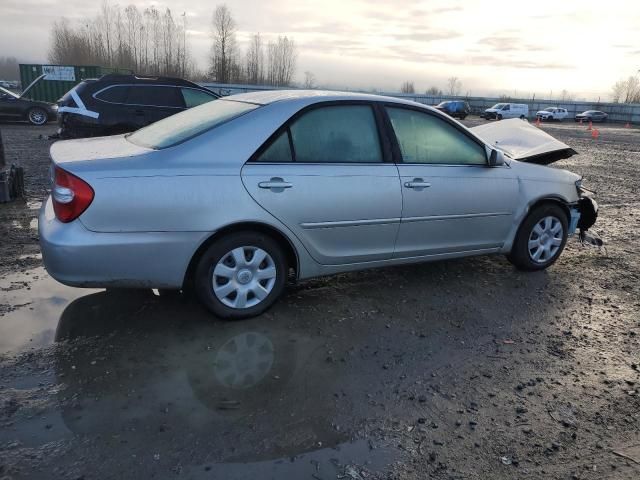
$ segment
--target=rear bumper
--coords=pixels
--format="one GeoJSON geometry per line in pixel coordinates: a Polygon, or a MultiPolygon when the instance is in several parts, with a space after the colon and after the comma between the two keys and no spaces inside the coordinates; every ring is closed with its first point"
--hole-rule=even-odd
{"type": "Polygon", "coordinates": [[[50,197],[40,211],[38,228],[43,259],[46,269],[53,278],[62,283],[70,286],[102,288],[114,287],[155,288],[181,288],[188,265],[195,251],[208,234],[200,232],[146,232],[124,233],[100,233],[90,231],[78,220],[68,223],[62,223],[55,218],[50,197]]]}

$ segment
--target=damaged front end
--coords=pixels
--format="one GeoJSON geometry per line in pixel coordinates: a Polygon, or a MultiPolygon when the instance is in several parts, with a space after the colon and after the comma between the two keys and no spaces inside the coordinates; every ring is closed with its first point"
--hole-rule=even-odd
{"type": "Polygon", "coordinates": [[[596,222],[598,214],[598,203],[590,196],[596,193],[583,187],[580,179],[576,184],[580,199],[572,210],[571,218],[573,229],[569,230],[573,233],[576,229],[579,230],[579,239],[583,244],[587,243],[599,247],[603,246],[603,241],[599,238],[587,232],[596,222]],[[574,210],[577,210],[577,217],[574,225],[574,210]]]}

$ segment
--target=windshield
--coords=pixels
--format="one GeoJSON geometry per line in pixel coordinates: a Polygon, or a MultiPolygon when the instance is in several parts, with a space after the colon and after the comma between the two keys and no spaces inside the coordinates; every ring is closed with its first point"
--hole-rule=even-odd
{"type": "Polygon", "coordinates": [[[443,107],[447,105],[452,102],[446,101],[444,101],[437,105],[439,107],[443,107]]]}
{"type": "Polygon", "coordinates": [[[15,98],[19,98],[20,97],[16,94],[2,87],[0,87],[0,95],[3,94],[7,94],[15,98]]]}
{"type": "Polygon", "coordinates": [[[171,147],[203,133],[223,123],[233,119],[243,114],[258,108],[258,105],[230,100],[216,100],[179,113],[159,121],[128,135],[126,139],[137,145],[154,149],[161,149],[171,147]]]}
{"type": "Polygon", "coordinates": [[[507,104],[505,103],[499,103],[497,104],[490,108],[495,109],[501,109],[507,104]]]}
{"type": "Polygon", "coordinates": [[[552,107],[550,107],[543,110],[546,111],[553,112],[555,109],[552,107]]]}

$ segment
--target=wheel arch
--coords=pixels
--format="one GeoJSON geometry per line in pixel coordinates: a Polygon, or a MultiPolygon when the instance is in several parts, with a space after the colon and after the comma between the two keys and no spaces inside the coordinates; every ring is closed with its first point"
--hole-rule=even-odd
{"type": "Polygon", "coordinates": [[[193,277],[198,261],[204,252],[216,241],[226,235],[239,232],[259,232],[269,236],[281,245],[287,258],[288,266],[294,269],[297,277],[300,270],[299,257],[294,245],[288,237],[279,229],[271,225],[260,222],[251,221],[247,222],[241,222],[228,225],[215,232],[205,239],[195,251],[190,260],[183,279],[183,288],[187,286],[193,277]]]}
{"type": "Polygon", "coordinates": [[[541,197],[540,197],[533,200],[527,205],[517,223],[514,223],[514,226],[507,240],[503,246],[502,252],[507,253],[511,251],[517,235],[523,223],[533,210],[545,204],[552,204],[561,207],[566,216],[568,223],[570,220],[570,208],[569,203],[565,199],[558,195],[546,195],[541,197]]]}

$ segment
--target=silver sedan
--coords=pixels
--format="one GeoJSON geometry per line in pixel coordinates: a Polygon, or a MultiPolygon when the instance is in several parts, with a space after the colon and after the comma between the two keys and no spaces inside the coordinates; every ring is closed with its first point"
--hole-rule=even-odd
{"type": "Polygon", "coordinates": [[[553,264],[576,229],[586,230],[595,220],[597,206],[581,193],[579,175],[531,163],[548,163],[576,152],[525,122],[515,119],[470,129],[434,109],[414,102],[380,96],[311,91],[276,91],[235,95],[183,112],[127,135],[57,142],[51,148],[53,189],[40,214],[39,230],[44,261],[48,272],[60,282],[77,287],[120,287],[172,289],[193,288],[204,305],[221,318],[242,318],[259,314],[272,305],[283,291],[287,277],[301,279],[347,271],[484,254],[504,253],[516,267],[526,270],[541,270],[553,264]]]}

